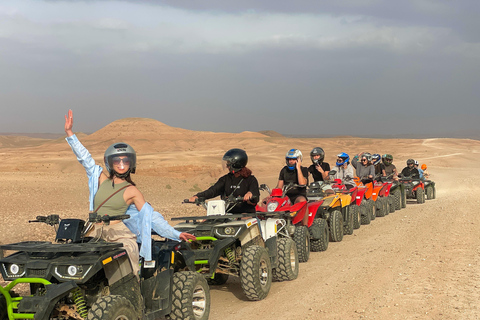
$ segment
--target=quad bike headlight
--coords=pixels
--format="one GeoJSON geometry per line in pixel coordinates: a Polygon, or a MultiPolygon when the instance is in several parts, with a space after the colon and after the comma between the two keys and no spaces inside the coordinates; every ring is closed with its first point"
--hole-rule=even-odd
{"type": "Polygon", "coordinates": [[[62,279],[66,279],[79,280],[84,278],[88,273],[93,266],[89,265],[59,265],[61,266],[56,266],[54,270],[55,275],[61,278],[62,279]]]}
{"type": "Polygon", "coordinates": [[[224,227],[216,228],[214,231],[215,235],[219,237],[233,237],[237,235],[241,229],[241,227],[235,226],[237,227],[231,226],[226,226],[228,227],[224,227]]]}
{"type": "Polygon", "coordinates": [[[8,264],[2,264],[2,266],[3,270],[7,277],[12,278],[18,278],[23,276],[24,274],[25,276],[25,269],[24,265],[20,264],[10,263],[12,264],[6,263],[8,264]]]}
{"type": "Polygon", "coordinates": [[[268,203],[267,207],[267,211],[270,212],[274,212],[277,208],[279,204],[279,203],[275,201],[271,201],[273,202],[268,203]]]}

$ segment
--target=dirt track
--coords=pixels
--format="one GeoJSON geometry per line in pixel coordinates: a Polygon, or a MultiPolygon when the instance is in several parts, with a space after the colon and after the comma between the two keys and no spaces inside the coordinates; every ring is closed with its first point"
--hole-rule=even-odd
{"type": "MultiPolygon", "coordinates": [[[[210,319],[476,319],[480,319],[479,301],[480,283],[480,220],[476,217],[480,202],[478,198],[479,160],[480,142],[470,140],[429,140],[396,140],[395,150],[387,150],[399,160],[394,161],[400,170],[409,154],[429,165],[429,170],[437,184],[437,198],[420,205],[409,201],[407,208],[375,220],[369,226],[363,226],[339,243],[330,243],[327,252],[312,253],[308,262],[301,264],[299,278],[291,282],[273,283],[270,294],[265,300],[257,302],[246,301],[241,291],[239,282],[232,278],[225,286],[211,288],[212,302],[210,319]]],[[[28,167],[30,157],[37,154],[35,148],[0,148],[5,157],[4,164],[0,169],[3,179],[0,191],[2,201],[0,213],[0,243],[23,240],[46,239],[51,233],[50,227],[25,223],[39,214],[59,213],[62,217],[85,215],[88,209],[86,179],[68,148],[55,146],[50,148],[43,161],[36,159],[35,168],[28,167]]],[[[197,162],[185,161],[181,170],[170,165],[173,161],[182,165],[182,152],[170,153],[156,167],[153,160],[143,160],[143,166],[151,168],[148,174],[139,174],[134,178],[140,189],[155,208],[170,217],[191,214],[196,208],[180,205],[181,200],[192,194],[192,186],[206,187],[222,174],[217,168],[201,159],[197,162]],[[187,169],[186,164],[209,169],[200,172],[187,169]],[[157,167],[166,170],[172,168],[169,174],[152,174],[157,167]]],[[[282,162],[282,157],[292,141],[279,138],[272,146],[268,158],[260,155],[266,150],[263,142],[258,149],[249,141],[252,166],[261,183],[274,184],[282,162]]],[[[327,161],[333,162],[332,156],[347,145],[357,151],[371,148],[371,141],[359,140],[351,143],[317,139],[294,142],[307,146],[326,145],[327,161]]],[[[392,145],[392,141],[378,141],[374,147],[380,151],[392,145]]]]}

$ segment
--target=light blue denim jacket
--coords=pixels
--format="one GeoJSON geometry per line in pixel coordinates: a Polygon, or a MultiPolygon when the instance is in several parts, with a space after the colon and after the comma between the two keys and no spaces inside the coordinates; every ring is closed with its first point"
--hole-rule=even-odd
{"type": "MultiPolygon", "coordinates": [[[[123,221],[130,231],[137,236],[137,242],[142,244],[140,250],[140,255],[147,261],[152,260],[151,255],[151,232],[152,228],[159,236],[179,241],[180,232],[176,230],[165,220],[161,214],[153,210],[152,206],[147,201],[139,212],[134,204],[129,206],[125,214],[130,215],[129,219],[123,221]]],[[[82,164],[86,171],[88,178],[90,211],[94,211],[94,198],[99,186],[98,184],[100,175],[103,169],[101,166],[97,165],[89,152],[81,143],[75,135],[65,138],[72,150],[77,157],[77,160],[82,164]]]]}

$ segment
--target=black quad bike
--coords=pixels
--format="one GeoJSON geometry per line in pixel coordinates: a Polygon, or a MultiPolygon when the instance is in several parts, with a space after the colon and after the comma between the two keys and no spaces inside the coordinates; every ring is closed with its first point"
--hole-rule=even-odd
{"type": "MultiPolygon", "coordinates": [[[[78,219],[60,219],[58,215],[51,215],[46,217],[40,216],[31,222],[41,222],[57,227],[55,243],[43,241],[29,241],[4,245],[0,245],[0,269],[4,280],[11,281],[6,287],[0,287],[0,320],[11,319],[75,319],[104,320],[125,319],[146,319],[151,320],[166,317],[173,319],[190,319],[203,320],[208,319],[210,308],[210,294],[208,285],[204,278],[195,271],[194,256],[187,243],[170,240],[158,241],[152,240],[152,262],[147,265],[141,262],[140,281],[134,273],[126,251],[120,243],[110,243],[84,236],[86,232],[85,221],[78,219]],[[30,295],[19,297],[13,289],[18,283],[28,283],[30,287],[30,295]],[[8,251],[9,255],[5,255],[3,251],[8,251]]],[[[90,214],[89,222],[94,223],[102,222],[108,224],[110,220],[128,219],[128,215],[117,216],[113,217],[90,214]]]]}
{"type": "MultiPolygon", "coordinates": [[[[229,214],[227,210],[244,199],[230,197],[225,200],[213,200],[206,202],[203,198],[196,199],[195,204],[203,206],[207,209],[207,216],[182,217],[172,218],[172,220],[183,221],[175,226],[178,231],[194,234],[197,238],[191,245],[194,255],[194,259],[197,271],[208,279],[208,283],[212,285],[222,285],[228,280],[229,276],[239,277],[244,294],[250,300],[262,300],[268,295],[272,281],[281,281],[297,279],[299,269],[299,265],[297,249],[294,241],[290,238],[284,238],[279,235],[286,226],[286,221],[281,217],[282,213],[259,213],[229,214]]],[[[186,199],[183,203],[192,203],[186,199]]]]}
{"type": "Polygon", "coordinates": [[[419,178],[414,178],[406,176],[400,178],[400,182],[404,185],[405,191],[406,199],[415,199],[418,204],[422,204],[425,203],[425,185],[423,180],[419,178]]]}

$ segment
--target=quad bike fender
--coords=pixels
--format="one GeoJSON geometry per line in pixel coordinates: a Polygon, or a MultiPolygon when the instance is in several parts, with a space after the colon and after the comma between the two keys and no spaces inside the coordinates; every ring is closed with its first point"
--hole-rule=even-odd
{"type": "Polygon", "coordinates": [[[272,268],[276,268],[278,266],[277,247],[277,237],[275,236],[276,237],[272,237],[267,240],[266,239],[265,246],[269,254],[270,260],[272,264],[272,268]]]}
{"type": "Polygon", "coordinates": [[[356,205],[360,206],[363,198],[364,198],[365,192],[368,190],[364,187],[358,187],[358,190],[355,196],[355,201],[356,205]]]}
{"type": "Polygon", "coordinates": [[[151,315],[155,315],[154,320],[171,312],[171,296],[172,298],[171,290],[174,271],[172,268],[166,269],[158,270],[153,277],[146,279],[141,282],[141,292],[144,300],[146,315],[145,319],[150,319],[151,315]]]}
{"type": "Polygon", "coordinates": [[[373,191],[373,183],[367,183],[366,188],[366,190],[364,194],[365,199],[370,199],[372,197],[373,191]]]}
{"type": "Polygon", "coordinates": [[[262,231],[262,235],[264,240],[266,241],[277,236],[277,231],[285,224],[284,220],[275,218],[269,218],[265,220],[260,220],[260,227],[262,231]]]}
{"type": "Polygon", "coordinates": [[[319,201],[316,201],[308,203],[308,216],[309,214],[308,222],[307,226],[310,227],[312,224],[315,218],[319,208],[323,202],[323,200],[319,201]]]}
{"type": "Polygon", "coordinates": [[[419,188],[424,189],[424,184],[425,183],[422,182],[418,183],[418,184],[414,186],[412,190],[415,191],[419,189],[419,188]]]}
{"type": "Polygon", "coordinates": [[[375,184],[373,188],[371,199],[374,201],[376,201],[378,196],[379,196],[381,190],[383,186],[383,184],[375,184]]]}
{"type": "Polygon", "coordinates": [[[343,208],[350,205],[351,201],[351,196],[346,194],[340,194],[339,196],[341,204],[342,209],[343,208]]]}
{"type": "MultiPolygon", "coordinates": [[[[262,237],[260,227],[259,229],[258,224],[256,224],[253,226],[248,228],[247,232],[242,233],[239,238],[239,240],[242,246],[244,246],[249,242],[253,240],[258,237],[262,237]]],[[[263,247],[265,245],[259,245],[263,247]]]]}
{"type": "Polygon", "coordinates": [[[108,280],[109,285],[111,286],[115,283],[133,272],[131,264],[127,254],[125,250],[123,252],[113,256],[102,260],[103,267],[105,275],[108,280]]]}
{"type": "MultiPolygon", "coordinates": [[[[58,301],[69,294],[73,289],[77,288],[76,284],[72,279],[71,281],[55,284],[46,285],[45,287],[46,291],[44,295],[38,295],[23,297],[18,304],[18,312],[23,314],[27,313],[34,314],[34,320],[48,320],[54,308],[58,301]]],[[[10,307],[7,308],[10,314],[10,307]]]]}
{"type": "Polygon", "coordinates": [[[303,201],[301,202],[300,202],[291,206],[290,210],[288,210],[292,213],[289,215],[293,216],[292,223],[295,224],[296,224],[303,220],[305,214],[307,214],[307,201],[303,201]]]}

